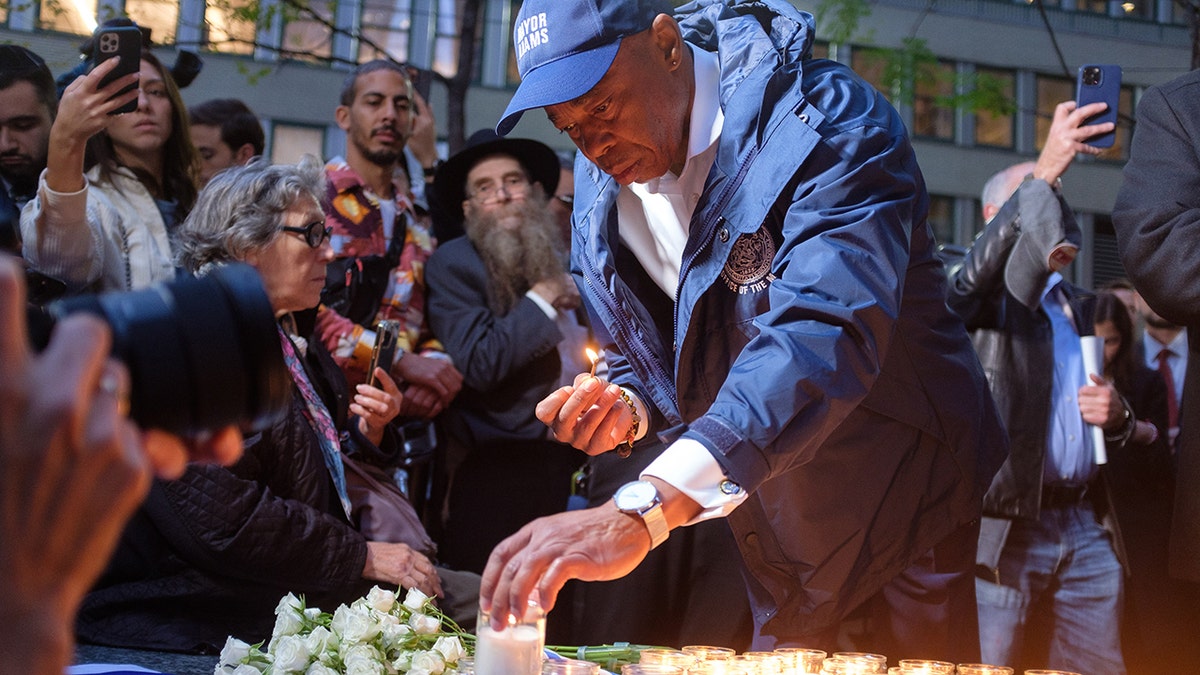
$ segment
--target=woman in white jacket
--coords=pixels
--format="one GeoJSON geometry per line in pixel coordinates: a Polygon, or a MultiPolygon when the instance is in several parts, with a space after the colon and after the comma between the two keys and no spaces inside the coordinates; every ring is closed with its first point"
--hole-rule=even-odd
{"type": "Polygon", "coordinates": [[[23,254],[30,266],[42,273],[65,282],[70,293],[82,290],[132,290],[175,277],[170,230],[186,216],[196,198],[196,153],[191,142],[186,110],[170,73],[149,51],[143,51],[139,71],[101,87],[102,78],[116,66],[116,58],[105,62],[70,84],[64,92],[50,137],[47,167],[39,180],[38,193],[22,212],[23,254]],[[136,111],[118,115],[108,114],[136,97],[136,111]],[[138,85],[132,92],[116,95],[131,84],[138,85]]]}

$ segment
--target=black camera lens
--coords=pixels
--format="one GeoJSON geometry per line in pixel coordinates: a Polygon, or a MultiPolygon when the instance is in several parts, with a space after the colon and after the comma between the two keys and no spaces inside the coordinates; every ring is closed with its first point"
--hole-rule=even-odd
{"type": "MultiPolygon", "coordinates": [[[[259,429],[281,417],[290,401],[291,378],[284,362],[272,308],[256,271],[246,264],[229,264],[203,278],[183,278],[139,291],[70,297],[47,305],[46,312],[56,320],[80,310],[96,314],[110,326],[113,339],[112,354],[128,367],[131,377],[131,416],[142,428],[155,428],[185,435],[235,424],[250,429],[259,429]]],[[[36,322],[31,322],[33,343],[43,342],[36,322]]]]}
{"type": "Polygon", "coordinates": [[[1083,68],[1082,78],[1083,84],[1089,86],[1095,86],[1100,84],[1102,79],[1102,71],[1099,67],[1091,66],[1083,68]]]}

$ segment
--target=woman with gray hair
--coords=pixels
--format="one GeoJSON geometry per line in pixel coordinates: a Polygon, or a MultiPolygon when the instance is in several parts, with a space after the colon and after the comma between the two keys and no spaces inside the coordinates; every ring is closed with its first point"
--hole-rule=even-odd
{"type": "Polygon", "coordinates": [[[400,393],[384,368],[375,371],[384,389],[361,385],[351,400],[346,381],[319,340],[307,340],[332,252],[319,199],[324,190],[321,166],[307,157],[297,165],[271,165],[261,160],[220,173],[205,187],[179,234],[181,266],[198,274],[235,260],[257,268],[280,325],[280,345],[294,381],[292,403],[284,419],[246,440],[243,459],[228,468],[193,464],[178,481],[158,482],[124,537],[113,566],[85,601],[78,626],[82,640],[117,646],[216,653],[230,634],[254,640],[271,636],[276,603],[287,592],[305,595],[309,606],[332,608],[362,596],[376,583],[419,589],[429,595],[443,596],[440,573],[451,579],[463,606],[448,597],[443,606],[454,618],[473,618],[479,580],[434,568],[434,547],[411,507],[400,497],[395,517],[412,519],[404,541],[378,542],[360,532],[348,489],[362,461],[386,463],[401,445],[386,425],[399,411],[400,393]]]}

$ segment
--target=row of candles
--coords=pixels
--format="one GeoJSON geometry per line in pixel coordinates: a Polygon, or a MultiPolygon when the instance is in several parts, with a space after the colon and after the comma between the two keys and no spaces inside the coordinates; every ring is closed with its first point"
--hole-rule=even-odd
{"type": "MultiPolygon", "coordinates": [[[[922,659],[901,659],[896,666],[888,667],[885,655],[860,652],[837,652],[830,654],[820,650],[797,648],[782,648],[769,652],[748,652],[738,655],[732,649],[704,646],[688,646],[680,650],[650,649],[641,652],[639,664],[624,665],[620,675],[949,675],[1013,675],[1014,668],[984,664],[955,664],[950,662],[922,659]]],[[[1026,670],[1024,675],[1080,675],[1060,670],[1026,670]]],[[[543,670],[543,673],[557,673],[565,675],[587,671],[543,670]]]]}

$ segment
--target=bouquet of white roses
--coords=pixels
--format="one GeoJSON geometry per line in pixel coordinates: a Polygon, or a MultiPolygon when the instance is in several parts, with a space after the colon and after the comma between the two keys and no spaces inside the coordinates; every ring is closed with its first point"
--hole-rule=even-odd
{"type": "Polygon", "coordinates": [[[391,675],[401,673],[412,675],[458,674],[458,662],[467,654],[463,642],[474,640],[434,606],[432,599],[415,589],[410,589],[402,603],[394,592],[376,587],[367,596],[347,606],[341,605],[332,615],[306,606],[303,600],[290,593],[282,599],[276,609],[276,625],[264,652],[262,643],[251,645],[230,636],[222,652],[214,675],[279,675],[292,674],[315,675],[391,675]]]}

